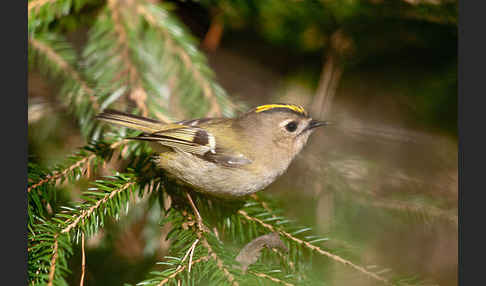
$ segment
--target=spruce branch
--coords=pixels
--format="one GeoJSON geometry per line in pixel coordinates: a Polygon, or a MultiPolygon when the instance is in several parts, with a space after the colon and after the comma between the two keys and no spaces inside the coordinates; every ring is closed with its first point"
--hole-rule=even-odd
{"type": "Polygon", "coordinates": [[[154,115],[162,121],[170,122],[168,107],[168,97],[165,79],[158,71],[164,64],[158,54],[160,43],[154,40],[144,40],[144,33],[148,32],[143,25],[135,25],[131,3],[111,0],[98,17],[90,31],[87,44],[83,50],[83,55],[86,72],[96,83],[102,110],[122,100],[128,100],[135,103],[137,112],[148,117],[154,115]]]}
{"type": "Polygon", "coordinates": [[[191,247],[191,249],[189,259],[188,273],[192,272],[191,271],[191,267],[193,259],[194,252],[197,244],[198,242],[198,241],[197,239],[191,247]]]}
{"type": "Polygon", "coordinates": [[[148,4],[110,0],[104,12],[100,14],[90,33],[88,43],[83,51],[87,75],[96,82],[101,109],[106,108],[128,93],[128,98],[134,101],[138,110],[144,116],[153,115],[165,122],[170,122],[169,109],[172,116],[178,109],[170,106],[176,100],[185,105],[183,109],[191,113],[184,115],[189,117],[233,115],[234,107],[223,90],[213,79],[213,74],[207,64],[205,56],[195,48],[194,39],[182,27],[180,23],[166,12],[163,7],[148,4]],[[148,24],[137,23],[137,18],[148,24]]]}
{"type": "Polygon", "coordinates": [[[37,59],[37,65],[41,72],[50,77],[54,76],[63,79],[63,83],[59,93],[58,97],[63,106],[69,107],[69,109],[76,117],[84,135],[91,135],[94,140],[101,131],[98,124],[92,120],[94,115],[102,108],[99,102],[99,98],[96,92],[85,78],[78,70],[77,63],[78,59],[76,53],[73,48],[62,36],[51,33],[43,33],[29,37],[29,64],[33,64],[37,59]]]}
{"type": "Polygon", "coordinates": [[[201,236],[201,239],[202,245],[206,248],[208,252],[210,257],[215,261],[217,266],[224,274],[229,283],[230,281],[231,285],[238,286],[239,284],[235,279],[234,277],[225,266],[223,260],[219,257],[205,238],[202,238],[202,234],[200,231],[197,236],[201,236]]]}
{"type": "Polygon", "coordinates": [[[188,266],[184,265],[180,267],[179,267],[171,274],[166,278],[161,281],[157,286],[161,286],[165,284],[182,272],[187,268],[191,266],[201,262],[205,262],[209,260],[209,256],[203,256],[189,263],[188,266]]]}
{"type": "Polygon", "coordinates": [[[275,211],[271,209],[267,203],[255,193],[251,195],[251,199],[252,198],[262,206],[267,212],[271,213],[272,217],[272,218],[276,218],[275,214],[274,216],[275,211]]]}
{"type": "Polygon", "coordinates": [[[221,116],[221,110],[219,105],[210,87],[209,83],[194,66],[188,53],[184,51],[181,47],[176,45],[168,31],[165,27],[159,24],[151,13],[147,9],[145,6],[139,4],[137,7],[137,11],[143,16],[146,21],[156,28],[160,29],[162,33],[166,38],[167,46],[171,53],[175,53],[182,61],[187,70],[191,71],[194,77],[195,81],[199,83],[202,87],[204,96],[211,102],[211,108],[209,112],[208,111],[208,116],[221,116]]]}
{"type": "MultiPolygon", "coordinates": [[[[167,212],[163,222],[171,222],[172,228],[166,239],[174,240],[171,244],[170,252],[172,256],[167,256],[165,261],[156,264],[166,265],[171,267],[161,272],[153,271],[150,273],[153,277],[141,282],[136,285],[164,285],[171,282],[174,285],[178,285],[177,279],[178,275],[185,271],[189,274],[189,269],[200,262],[207,262],[212,260],[208,251],[203,251],[204,248],[200,242],[203,237],[202,232],[192,217],[184,210],[182,211],[171,207],[167,212]],[[193,256],[197,258],[192,259],[193,256]],[[186,264],[183,263],[188,260],[186,264]]],[[[213,268],[213,263],[209,264],[202,264],[206,267],[213,268]]]]}
{"type": "Polygon", "coordinates": [[[81,241],[82,260],[81,267],[81,271],[80,286],[83,286],[84,284],[85,269],[86,265],[85,248],[85,236],[83,231],[81,241]]]}
{"type": "Polygon", "coordinates": [[[78,10],[87,4],[94,1],[90,0],[33,0],[28,2],[28,29],[29,35],[34,35],[42,31],[52,30],[49,25],[55,20],[68,15],[74,11],[72,10],[78,10]]]}
{"type": "Polygon", "coordinates": [[[69,271],[67,267],[67,257],[73,253],[71,247],[68,236],[60,235],[56,226],[39,218],[39,223],[35,225],[33,232],[29,233],[28,248],[28,263],[29,281],[33,284],[39,283],[45,285],[66,285],[64,278],[69,271]]]}
{"type": "Polygon", "coordinates": [[[262,277],[263,278],[268,279],[274,282],[288,286],[294,286],[294,284],[289,283],[264,273],[260,273],[255,271],[249,271],[249,273],[254,275],[258,277],[262,277]]]}
{"type": "Polygon", "coordinates": [[[45,178],[34,184],[29,187],[28,188],[28,192],[43,185],[47,183],[52,183],[56,184],[60,181],[59,179],[63,177],[65,177],[70,173],[72,173],[74,169],[80,168],[84,168],[81,171],[83,174],[85,169],[87,169],[86,165],[90,163],[90,161],[94,159],[97,156],[94,154],[92,154],[87,157],[85,157],[76,162],[62,171],[61,172],[57,172],[51,175],[47,175],[46,178],[45,178]]]}
{"type": "MultiPolygon", "coordinates": [[[[260,196],[255,193],[251,195],[252,200],[253,199],[262,206],[262,207],[267,213],[271,214],[271,218],[275,220],[279,220],[279,218],[275,215],[275,211],[270,208],[270,207],[264,199],[260,198],[260,196]]],[[[289,267],[292,272],[296,272],[295,263],[289,259],[289,257],[284,255],[274,247],[270,248],[279,258],[284,264],[289,266],[289,267]]],[[[299,272],[298,276],[302,279],[306,279],[305,274],[300,274],[299,272]]]]}
{"type": "MultiPolygon", "coordinates": [[[[182,224],[182,228],[186,229],[193,228],[201,242],[201,244],[206,250],[209,257],[213,260],[218,271],[221,272],[226,281],[232,285],[240,285],[240,282],[243,283],[248,279],[248,276],[242,275],[235,276],[235,272],[229,270],[231,269],[225,265],[230,265],[232,269],[240,269],[234,263],[238,261],[238,256],[235,257],[236,253],[229,254],[225,248],[221,248],[222,242],[219,237],[214,233],[210,232],[206,226],[202,226],[196,222],[192,215],[188,214],[185,210],[180,213],[185,220],[182,224]]],[[[254,275],[271,281],[281,283],[288,283],[285,285],[294,285],[281,279],[271,276],[270,273],[272,273],[276,270],[272,270],[265,266],[262,270],[267,272],[264,272],[253,271],[254,273],[262,275],[254,275]]],[[[190,250],[187,250],[182,261],[188,254],[190,250]]],[[[242,228],[241,232],[247,232],[248,230],[242,228]]],[[[245,270],[240,273],[245,275],[245,270]]],[[[280,247],[286,248],[285,244],[280,247]]]]}
{"type": "MultiPolygon", "coordinates": [[[[50,174],[44,176],[46,177],[34,183],[27,188],[29,194],[31,190],[41,187],[45,184],[53,184],[55,185],[63,181],[61,180],[76,172],[83,174],[87,173],[89,169],[90,170],[94,160],[99,156],[99,154],[86,152],[87,148],[83,148],[83,150],[76,155],[72,156],[75,161],[67,167],[63,168],[57,167],[62,170],[56,171],[50,174]]],[[[126,140],[121,140],[111,144],[109,147],[110,149],[114,149],[126,143],[126,140]]]]}
{"type": "Polygon", "coordinates": [[[367,270],[363,267],[355,264],[350,261],[322,249],[321,248],[311,244],[310,242],[300,239],[285,231],[276,229],[275,227],[255,217],[248,215],[248,213],[243,210],[239,210],[238,214],[242,215],[244,218],[250,221],[256,222],[263,227],[268,229],[273,232],[277,232],[300,245],[305,246],[305,247],[322,255],[324,255],[338,262],[351,267],[360,272],[374,279],[382,282],[387,285],[392,285],[392,283],[387,279],[375,273],[371,272],[367,270]]]}
{"type": "Polygon", "coordinates": [[[151,194],[154,190],[160,187],[159,179],[145,180],[143,176],[143,163],[141,167],[128,173],[118,173],[114,176],[107,176],[105,180],[97,180],[93,183],[95,187],[91,188],[84,192],[82,197],[84,202],[73,208],[65,208],[69,211],[59,214],[53,220],[58,223],[61,234],[68,234],[76,229],[76,237],[79,237],[81,229],[89,235],[95,233],[99,227],[103,226],[104,218],[107,215],[117,219],[120,217],[122,210],[128,211],[131,196],[137,189],[140,198],[139,202],[151,194]]]}
{"type": "Polygon", "coordinates": [[[117,0],[109,0],[108,5],[114,25],[115,32],[117,33],[117,44],[121,52],[121,58],[125,66],[125,69],[120,71],[119,77],[124,77],[125,73],[128,80],[128,84],[134,89],[130,92],[129,96],[136,104],[140,110],[143,116],[148,116],[148,108],[146,104],[147,94],[141,83],[141,76],[138,71],[138,69],[132,59],[132,52],[128,43],[128,37],[127,32],[124,26],[119,5],[121,3],[117,0]]]}
{"type": "MultiPolygon", "coordinates": [[[[152,182],[144,183],[139,180],[136,180],[134,175],[128,174],[118,174],[117,176],[109,177],[109,181],[98,180],[95,187],[102,192],[95,192],[93,188],[84,193],[85,202],[74,208],[65,206],[66,212],[57,213],[51,220],[42,220],[40,217],[40,222],[32,225],[33,230],[29,235],[29,269],[37,269],[34,276],[31,270],[29,277],[32,281],[47,278],[47,285],[59,284],[55,281],[62,281],[65,275],[67,264],[66,260],[71,252],[72,237],[68,234],[75,229],[78,229],[76,237],[79,237],[80,232],[83,244],[85,232],[94,233],[103,222],[106,215],[118,218],[123,206],[128,207],[126,203],[129,197],[128,190],[134,188],[136,183],[140,190],[145,190],[144,195],[150,194],[156,186],[152,182]],[[49,275],[43,275],[46,271],[49,275]]],[[[81,280],[84,281],[84,273],[81,280]]],[[[84,251],[84,244],[81,249],[84,251]]]]}
{"type": "Polygon", "coordinates": [[[53,246],[52,257],[50,263],[49,277],[47,286],[52,286],[53,284],[56,267],[56,265],[58,254],[58,246],[57,233],[54,237],[54,242],[53,246]]]}
{"type": "MultiPolygon", "coordinates": [[[[194,40],[181,28],[181,24],[174,19],[161,7],[149,3],[137,4],[137,11],[150,26],[159,31],[164,40],[167,51],[182,61],[186,71],[188,71],[196,84],[201,87],[204,96],[210,103],[210,109],[207,116],[220,116],[223,114],[220,101],[225,99],[226,96],[220,87],[213,82],[206,66],[204,55],[199,52],[194,46],[194,40]],[[179,26],[178,29],[171,28],[176,25],[179,26]]],[[[230,105],[228,100],[225,105],[230,105]]]]}
{"type": "MultiPolygon", "coordinates": [[[[225,277],[231,285],[238,286],[239,284],[234,277],[225,266],[224,263],[214,250],[204,235],[208,232],[207,228],[198,221],[197,223],[191,224],[196,227],[196,234],[201,243],[207,251],[210,258],[214,260],[219,270],[223,272],[225,277]]],[[[189,218],[189,221],[192,222],[195,220],[189,215],[187,213],[185,217],[189,218]]],[[[197,209],[193,204],[191,199],[192,208],[197,209]]]]}
{"type": "Polygon", "coordinates": [[[129,181],[120,187],[106,194],[105,196],[90,207],[81,211],[80,213],[75,215],[66,222],[68,225],[61,230],[61,233],[69,233],[73,228],[77,227],[80,222],[83,222],[93,214],[97,210],[104,204],[106,204],[109,200],[114,198],[117,195],[130,188],[134,186],[136,182],[134,181],[129,181]]]}
{"type": "Polygon", "coordinates": [[[53,211],[51,207],[55,202],[58,190],[56,186],[66,181],[72,183],[90,176],[92,172],[96,172],[98,167],[105,164],[104,160],[110,158],[112,154],[112,150],[122,145],[125,141],[121,140],[115,142],[108,146],[104,144],[94,144],[83,147],[80,151],[70,157],[67,164],[59,165],[52,171],[47,171],[35,164],[29,163],[28,168],[28,172],[29,176],[27,192],[28,198],[28,213],[29,215],[28,226],[31,232],[34,225],[36,217],[45,217],[53,211]]]}
{"type": "Polygon", "coordinates": [[[80,75],[65,58],[54,50],[47,42],[31,37],[29,37],[28,41],[31,46],[48,59],[58,66],[64,76],[68,76],[73,80],[78,83],[81,88],[88,96],[88,98],[91,102],[95,110],[99,110],[99,105],[95,96],[94,89],[90,88],[86,81],[83,80],[80,75]]]}

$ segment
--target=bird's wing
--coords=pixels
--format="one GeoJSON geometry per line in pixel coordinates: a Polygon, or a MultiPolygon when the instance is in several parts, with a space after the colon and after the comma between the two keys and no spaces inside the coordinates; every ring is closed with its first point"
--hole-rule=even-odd
{"type": "Polygon", "coordinates": [[[251,161],[241,154],[228,149],[222,146],[218,146],[217,140],[213,134],[201,127],[179,125],[178,127],[163,130],[152,133],[144,133],[131,139],[153,141],[169,147],[193,154],[203,159],[214,163],[223,165],[228,167],[245,165],[251,163],[251,161]]]}
{"type": "Polygon", "coordinates": [[[209,152],[205,154],[202,158],[208,161],[212,162],[228,167],[234,167],[246,165],[252,163],[252,161],[240,153],[234,152],[229,151],[231,150],[221,148],[217,148],[215,153],[211,153],[209,152]]]}
{"type": "Polygon", "coordinates": [[[153,141],[161,144],[162,145],[174,148],[190,153],[198,155],[203,155],[208,152],[215,152],[215,141],[214,136],[202,128],[185,126],[180,125],[174,128],[163,130],[152,133],[144,133],[136,137],[130,138],[140,140],[153,141]]]}

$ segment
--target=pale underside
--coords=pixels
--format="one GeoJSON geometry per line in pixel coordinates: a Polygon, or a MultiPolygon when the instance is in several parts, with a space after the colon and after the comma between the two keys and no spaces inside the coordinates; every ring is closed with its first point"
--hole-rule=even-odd
{"type": "Polygon", "coordinates": [[[266,172],[257,172],[252,168],[226,167],[203,159],[190,153],[176,149],[172,149],[158,154],[156,158],[157,165],[168,172],[170,176],[174,177],[186,184],[191,186],[197,191],[224,198],[233,198],[245,196],[266,188],[270,184],[287,169],[288,165],[266,172]]]}

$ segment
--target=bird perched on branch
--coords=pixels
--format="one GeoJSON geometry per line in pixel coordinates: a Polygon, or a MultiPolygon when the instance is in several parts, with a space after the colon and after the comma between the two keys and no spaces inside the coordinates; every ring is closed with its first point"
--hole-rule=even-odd
{"type": "Polygon", "coordinates": [[[263,189],[273,182],[286,171],[290,163],[302,149],[316,127],[328,125],[327,121],[313,120],[301,106],[290,104],[269,104],[256,107],[236,118],[205,118],[182,121],[168,124],[155,120],[113,110],[106,110],[96,117],[101,120],[144,132],[130,139],[150,141],[156,153],[156,164],[177,179],[192,187],[197,191],[224,198],[235,198],[247,195],[263,189]]]}

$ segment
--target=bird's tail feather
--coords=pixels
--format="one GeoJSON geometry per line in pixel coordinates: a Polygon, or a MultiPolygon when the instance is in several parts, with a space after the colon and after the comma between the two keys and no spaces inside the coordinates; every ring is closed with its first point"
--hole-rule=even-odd
{"type": "Polygon", "coordinates": [[[97,119],[105,121],[114,124],[120,125],[128,128],[142,131],[148,133],[152,133],[162,129],[165,123],[155,120],[131,114],[119,111],[108,109],[101,113],[96,116],[97,119]]]}

